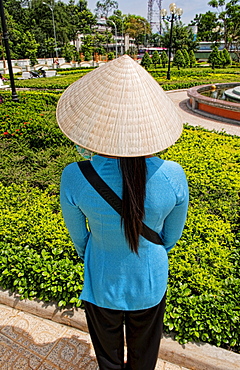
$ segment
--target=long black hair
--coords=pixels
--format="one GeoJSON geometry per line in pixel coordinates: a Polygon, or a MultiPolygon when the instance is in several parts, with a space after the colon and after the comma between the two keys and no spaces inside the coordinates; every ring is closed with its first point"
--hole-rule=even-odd
{"type": "Polygon", "coordinates": [[[125,236],[129,244],[130,249],[137,254],[138,254],[139,237],[141,233],[142,229],[142,221],[145,213],[144,208],[144,203],[146,191],[146,176],[147,170],[145,157],[121,157],[120,160],[120,166],[122,173],[123,182],[122,201],[122,216],[121,220],[124,225],[125,236]]]}

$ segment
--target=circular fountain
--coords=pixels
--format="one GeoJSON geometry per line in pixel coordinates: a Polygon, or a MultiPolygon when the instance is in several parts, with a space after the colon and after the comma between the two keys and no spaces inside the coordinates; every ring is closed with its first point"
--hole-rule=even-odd
{"type": "Polygon", "coordinates": [[[187,90],[187,94],[189,98],[188,104],[189,108],[195,112],[206,116],[212,118],[231,123],[240,124],[240,83],[220,83],[222,84],[208,85],[204,85],[193,87],[187,90]],[[217,99],[219,89],[220,90],[224,90],[224,95],[232,101],[217,99]],[[204,96],[203,94],[209,91],[211,96],[204,96]]]}
{"type": "Polygon", "coordinates": [[[236,87],[229,89],[228,88],[225,92],[225,95],[230,98],[240,102],[240,86],[236,86],[236,87]]]}

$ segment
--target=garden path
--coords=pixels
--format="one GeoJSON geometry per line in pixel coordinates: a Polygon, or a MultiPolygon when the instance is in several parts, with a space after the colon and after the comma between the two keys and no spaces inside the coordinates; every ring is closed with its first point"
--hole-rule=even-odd
{"type": "MultiPolygon", "coordinates": [[[[5,305],[0,304],[0,311],[1,315],[0,326],[0,369],[5,370],[97,370],[98,368],[91,343],[89,334],[75,328],[33,315],[5,305]]],[[[159,359],[155,370],[189,370],[180,366],[159,359]]]]}
{"type": "Polygon", "coordinates": [[[201,115],[194,112],[188,108],[187,103],[188,99],[187,94],[187,89],[180,90],[176,90],[166,91],[167,94],[179,109],[184,121],[190,125],[195,126],[200,126],[209,130],[215,130],[219,132],[224,131],[228,134],[240,136],[240,125],[227,123],[216,119],[212,119],[201,115]]]}

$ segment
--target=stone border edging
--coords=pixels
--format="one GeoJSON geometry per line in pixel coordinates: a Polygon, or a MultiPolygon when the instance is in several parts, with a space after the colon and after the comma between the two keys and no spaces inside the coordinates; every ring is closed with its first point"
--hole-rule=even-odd
{"type": "MultiPolygon", "coordinates": [[[[236,353],[204,343],[193,343],[193,342],[182,345],[172,339],[170,336],[164,335],[161,344],[159,358],[168,362],[194,370],[239,370],[240,360],[240,355],[236,353]]],[[[20,296],[7,290],[5,291],[0,288],[0,303],[25,312],[47,319],[52,320],[58,323],[74,327],[85,332],[88,332],[84,311],[81,309],[74,308],[68,309],[59,309],[56,303],[45,303],[42,301],[36,300],[20,300],[20,296]]]]}
{"type": "Polygon", "coordinates": [[[232,102],[214,98],[202,95],[202,92],[210,90],[212,86],[215,86],[215,89],[236,87],[240,86],[240,82],[232,82],[230,83],[221,83],[201,85],[192,87],[187,90],[187,94],[189,98],[189,100],[187,104],[188,108],[194,112],[205,116],[211,118],[232,124],[240,125],[238,118],[240,114],[240,106],[239,102],[232,102]]]}

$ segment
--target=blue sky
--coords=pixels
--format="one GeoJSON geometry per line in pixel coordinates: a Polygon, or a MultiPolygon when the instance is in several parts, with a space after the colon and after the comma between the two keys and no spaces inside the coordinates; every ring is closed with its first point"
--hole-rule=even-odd
{"type": "MultiPolygon", "coordinates": [[[[208,5],[208,0],[177,0],[176,3],[177,7],[182,7],[183,11],[182,21],[187,25],[194,18],[196,14],[205,13],[209,10],[214,11],[214,9],[208,5]]],[[[148,4],[148,0],[117,0],[119,5],[119,9],[125,14],[133,14],[142,16],[147,18],[148,4]]],[[[95,9],[97,0],[88,0],[88,7],[92,12],[95,9]]],[[[162,0],[162,7],[169,10],[169,4],[175,0],[162,0]]],[[[158,9],[156,0],[154,2],[154,10],[158,9]]]]}

